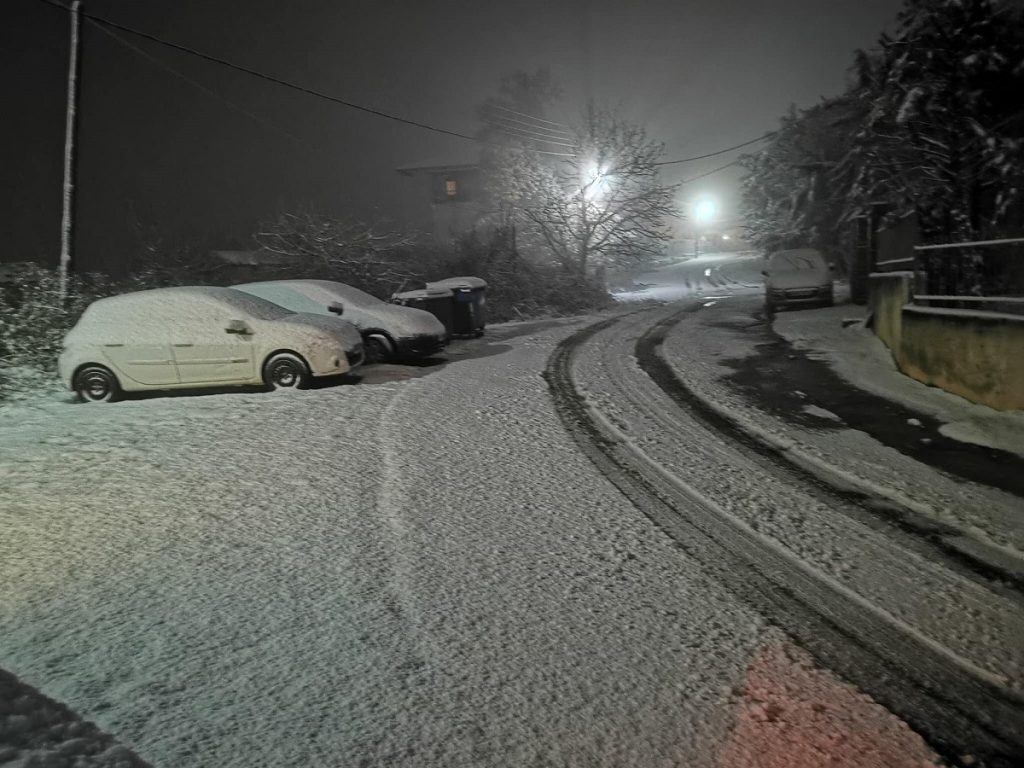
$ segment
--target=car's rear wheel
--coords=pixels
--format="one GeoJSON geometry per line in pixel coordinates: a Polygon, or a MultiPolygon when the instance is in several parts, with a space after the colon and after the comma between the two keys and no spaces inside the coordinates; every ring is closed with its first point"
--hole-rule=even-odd
{"type": "Polygon", "coordinates": [[[365,362],[370,364],[388,362],[393,356],[393,350],[392,346],[387,338],[377,334],[364,337],[365,362]]]}
{"type": "Polygon", "coordinates": [[[117,400],[122,393],[116,378],[110,370],[102,366],[92,365],[81,368],[75,375],[73,382],[73,389],[80,400],[84,402],[111,402],[117,400]]]}
{"type": "Polygon", "coordinates": [[[274,390],[283,389],[302,389],[309,385],[311,376],[308,366],[299,356],[291,353],[278,353],[268,358],[263,367],[263,380],[268,389],[274,390]]]}

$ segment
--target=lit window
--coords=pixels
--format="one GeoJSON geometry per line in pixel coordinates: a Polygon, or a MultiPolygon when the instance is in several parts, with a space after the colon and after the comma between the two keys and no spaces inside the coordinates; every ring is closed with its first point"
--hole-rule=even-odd
{"type": "Polygon", "coordinates": [[[458,182],[453,179],[449,179],[445,181],[445,189],[447,197],[453,197],[457,196],[458,192],[458,182]]]}

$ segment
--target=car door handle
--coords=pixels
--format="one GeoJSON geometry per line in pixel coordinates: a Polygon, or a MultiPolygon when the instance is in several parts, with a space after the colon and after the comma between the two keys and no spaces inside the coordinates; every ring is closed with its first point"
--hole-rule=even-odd
{"type": "Polygon", "coordinates": [[[172,346],[177,347],[192,347],[195,345],[192,343],[173,343],[172,346]]]}
{"type": "Polygon", "coordinates": [[[125,345],[122,343],[109,343],[102,346],[107,347],[122,347],[125,345]]]}

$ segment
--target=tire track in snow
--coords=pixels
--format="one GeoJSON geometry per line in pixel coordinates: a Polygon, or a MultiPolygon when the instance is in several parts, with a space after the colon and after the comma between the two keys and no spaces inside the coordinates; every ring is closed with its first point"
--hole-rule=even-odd
{"type": "Polygon", "coordinates": [[[1010,766],[1023,749],[1021,699],[993,683],[986,674],[974,675],[970,666],[954,663],[947,653],[913,632],[902,631],[869,603],[794,561],[791,555],[767,544],[765,538],[723,513],[656,464],[642,458],[629,437],[601,415],[578,389],[572,369],[576,354],[599,333],[619,322],[617,317],[585,328],[560,344],[551,357],[546,372],[559,414],[586,454],[636,504],[726,584],[777,621],[823,661],[862,686],[927,735],[948,754],[982,754],[991,766],[1010,766]]]}

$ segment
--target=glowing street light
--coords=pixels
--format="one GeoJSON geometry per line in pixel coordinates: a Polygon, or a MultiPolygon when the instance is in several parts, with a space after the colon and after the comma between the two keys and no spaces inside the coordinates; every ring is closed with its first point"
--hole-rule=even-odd
{"type": "Polygon", "coordinates": [[[608,189],[609,169],[607,165],[600,165],[593,163],[584,171],[583,176],[581,189],[585,200],[593,200],[602,196],[608,189]]]}
{"type": "Polygon", "coordinates": [[[693,216],[697,224],[708,224],[716,218],[718,213],[718,205],[714,198],[710,197],[701,197],[696,200],[693,205],[693,216]]]}
{"type": "Polygon", "coordinates": [[[716,199],[710,196],[703,196],[696,199],[692,205],[692,214],[694,222],[695,245],[694,250],[695,256],[699,255],[700,251],[700,241],[707,239],[703,236],[697,237],[697,229],[706,227],[714,221],[718,215],[718,205],[716,199]]]}

